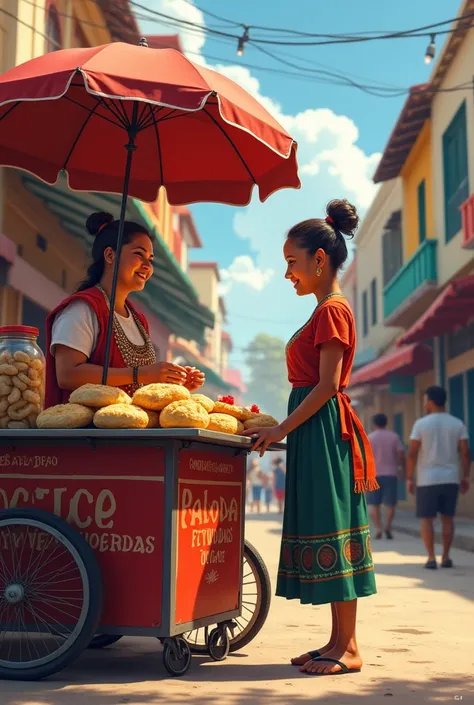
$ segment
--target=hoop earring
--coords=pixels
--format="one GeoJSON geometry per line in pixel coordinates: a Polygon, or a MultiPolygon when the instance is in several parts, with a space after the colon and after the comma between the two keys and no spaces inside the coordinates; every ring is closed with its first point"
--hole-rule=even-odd
{"type": "Polygon", "coordinates": [[[320,277],[322,273],[322,269],[318,266],[316,270],[316,274],[319,278],[320,277]]]}

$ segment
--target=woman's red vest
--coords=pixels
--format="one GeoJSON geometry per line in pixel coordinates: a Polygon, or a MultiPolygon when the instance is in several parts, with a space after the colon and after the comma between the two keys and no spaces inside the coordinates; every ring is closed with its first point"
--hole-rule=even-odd
{"type": "MultiPolygon", "coordinates": [[[[90,357],[89,363],[104,367],[105,359],[106,338],[109,310],[106,300],[102,292],[96,286],[82,291],[78,292],[66,299],[55,309],[49,314],[46,324],[46,383],[45,408],[68,402],[70,392],[59,388],[57,381],[54,356],[50,352],[51,345],[52,329],[55,317],[71,303],[75,301],[84,301],[91,307],[97,317],[99,325],[99,332],[96,346],[90,357]]],[[[122,368],[126,367],[122,356],[115,340],[115,336],[112,336],[110,363],[110,368],[122,368]]],[[[138,318],[148,334],[149,331],[148,324],[145,317],[140,313],[127,301],[127,306],[138,318]]]]}

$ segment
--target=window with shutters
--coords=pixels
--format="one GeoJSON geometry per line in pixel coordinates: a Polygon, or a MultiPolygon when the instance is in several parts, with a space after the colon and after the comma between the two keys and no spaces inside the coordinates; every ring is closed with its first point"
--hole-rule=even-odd
{"type": "Polygon", "coordinates": [[[371,282],[371,321],[372,325],[377,325],[377,282],[375,278],[371,282]]]}
{"type": "Polygon", "coordinates": [[[389,283],[402,267],[403,263],[402,229],[401,226],[401,211],[395,211],[385,226],[385,231],[382,235],[383,278],[383,284],[384,288],[389,283]]]}
{"type": "Polygon", "coordinates": [[[422,180],[419,185],[417,190],[418,210],[418,228],[419,244],[425,241],[426,237],[426,189],[425,180],[422,180]]]}
{"type": "Polygon", "coordinates": [[[443,136],[443,162],[444,184],[445,230],[445,237],[447,243],[461,230],[462,222],[460,207],[469,195],[467,146],[466,102],[464,101],[445,132],[443,136]]]}
{"type": "Polygon", "coordinates": [[[366,290],[362,294],[362,305],[363,327],[363,337],[367,336],[369,331],[369,327],[368,304],[368,295],[366,290]]]}

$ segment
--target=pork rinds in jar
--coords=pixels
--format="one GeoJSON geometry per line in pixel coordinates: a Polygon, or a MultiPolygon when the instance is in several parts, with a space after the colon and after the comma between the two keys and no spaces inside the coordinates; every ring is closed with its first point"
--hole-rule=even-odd
{"type": "Polygon", "coordinates": [[[9,403],[7,398],[2,398],[4,399],[0,400],[0,416],[2,416],[7,413],[7,410],[9,406],[9,403]]]}
{"type": "Polygon", "coordinates": [[[12,383],[12,377],[8,375],[3,374],[1,375],[0,376],[0,383],[8,385],[11,385],[12,383]]]}
{"type": "Polygon", "coordinates": [[[12,387],[3,383],[0,383],[0,396],[2,397],[7,396],[11,393],[12,389],[12,387]]]}
{"type": "Polygon", "coordinates": [[[0,355],[0,366],[4,364],[12,364],[13,362],[13,358],[9,352],[7,351],[6,351],[0,355]]]}
{"type": "Polygon", "coordinates": [[[25,352],[21,351],[16,351],[13,356],[13,358],[16,362],[20,362],[25,363],[29,365],[31,361],[31,357],[25,352]]]}
{"type": "Polygon", "coordinates": [[[28,371],[29,367],[27,363],[21,362],[16,362],[15,360],[14,365],[19,373],[23,373],[28,371]]]}
{"type": "Polygon", "coordinates": [[[29,364],[30,368],[31,368],[39,372],[43,371],[43,362],[39,359],[33,359],[29,364]]]}
{"type": "Polygon", "coordinates": [[[8,401],[10,405],[16,404],[21,398],[22,396],[22,392],[16,387],[14,387],[8,397],[8,401]]]}
{"type": "Polygon", "coordinates": [[[10,421],[8,424],[8,429],[17,429],[24,430],[29,428],[28,423],[29,422],[23,421],[10,421]]]}
{"type": "MultiPolygon", "coordinates": [[[[14,387],[18,388],[21,392],[25,391],[27,389],[28,385],[22,378],[23,377],[24,379],[25,375],[23,373],[19,373],[19,374],[11,378],[11,379],[13,383],[14,387]]],[[[27,377],[28,382],[30,381],[27,377]]]]}
{"type": "Polygon", "coordinates": [[[28,403],[23,399],[18,402],[10,406],[7,413],[11,420],[16,421],[22,421],[35,411],[35,405],[31,403],[28,403]]]}
{"type": "Polygon", "coordinates": [[[31,413],[27,418],[28,423],[30,428],[37,428],[37,420],[38,414],[36,413],[31,413]]]}
{"type": "Polygon", "coordinates": [[[41,403],[41,398],[39,394],[38,393],[31,390],[27,390],[22,393],[22,398],[24,399],[28,402],[38,405],[41,403]]]}
{"type": "Polygon", "coordinates": [[[0,365],[0,375],[4,375],[13,376],[18,374],[18,370],[16,366],[12,364],[5,363],[0,365]]]}

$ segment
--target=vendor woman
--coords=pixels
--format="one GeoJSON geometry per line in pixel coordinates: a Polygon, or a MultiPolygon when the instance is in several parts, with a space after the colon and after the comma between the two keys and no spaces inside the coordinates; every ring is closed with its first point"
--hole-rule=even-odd
{"type": "MultiPolygon", "coordinates": [[[[92,260],[85,279],[74,294],[61,303],[49,316],[47,322],[47,372],[46,407],[67,402],[71,391],[87,383],[101,384],[104,367],[109,304],[118,237],[119,221],[107,213],[94,213],[87,220],[86,227],[91,236],[95,237],[92,249],[92,260]]],[[[147,230],[137,223],[125,221],[117,285],[108,384],[121,388],[131,395],[141,385],[160,382],[182,384],[193,392],[205,383],[203,373],[195,369],[157,360],[145,317],[135,309],[128,299],[131,293],[142,291],[153,273],[153,242],[147,230]]]]}

